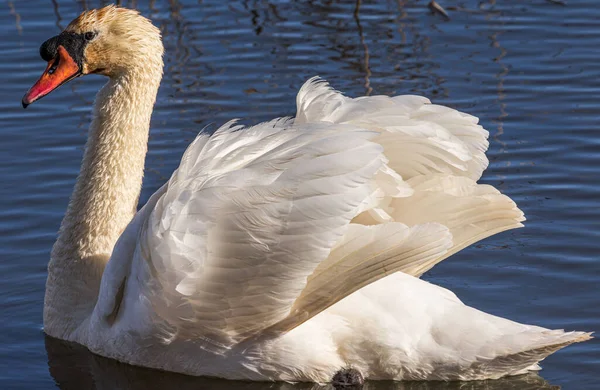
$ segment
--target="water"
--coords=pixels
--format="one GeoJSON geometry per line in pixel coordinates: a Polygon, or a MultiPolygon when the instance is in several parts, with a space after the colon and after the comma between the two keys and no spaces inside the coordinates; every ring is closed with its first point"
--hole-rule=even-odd
{"type": "MultiPolygon", "coordinates": [[[[566,7],[547,1],[439,0],[450,11],[450,21],[429,12],[424,1],[364,1],[356,14],[353,1],[159,1],[122,3],[138,8],[162,28],[166,46],[166,69],[153,120],[142,203],[165,181],[178,163],[184,149],[202,127],[213,128],[236,116],[248,124],[295,113],[295,94],[305,79],[318,73],[351,97],[366,94],[423,94],[440,103],[478,115],[491,134],[490,166],[481,181],[494,185],[517,201],[528,217],[526,228],[498,235],[464,251],[432,269],[424,278],[454,291],[468,304],[497,315],[550,328],[600,330],[600,311],[597,295],[600,272],[600,139],[598,135],[600,88],[600,9],[594,0],[568,0],[566,7]]],[[[59,31],[85,7],[100,7],[101,1],[1,0],[0,5],[0,86],[0,120],[2,133],[0,167],[0,388],[127,389],[131,388],[274,389],[311,388],[303,386],[233,383],[188,377],[135,368],[92,355],[81,348],[43,337],[41,317],[47,261],[80,164],[94,94],[104,80],[93,75],[73,82],[23,112],[19,100],[45,67],[38,54],[39,44],[59,31]]],[[[572,346],[544,360],[541,376],[530,376],[474,383],[371,383],[369,389],[553,389],[597,389],[600,341],[593,341],[572,346]]]]}

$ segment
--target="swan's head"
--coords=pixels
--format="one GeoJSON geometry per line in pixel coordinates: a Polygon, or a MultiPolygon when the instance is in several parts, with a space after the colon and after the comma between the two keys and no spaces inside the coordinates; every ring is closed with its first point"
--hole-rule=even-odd
{"type": "Polygon", "coordinates": [[[62,85],[79,76],[90,74],[101,74],[113,78],[133,72],[143,75],[147,73],[162,72],[162,63],[163,47],[159,30],[151,22],[136,11],[111,5],[101,9],[86,11],[70,23],[62,33],[47,40],[40,46],[40,55],[48,64],[42,76],[24,96],[22,102],[24,107],[45,96],[62,85]]]}

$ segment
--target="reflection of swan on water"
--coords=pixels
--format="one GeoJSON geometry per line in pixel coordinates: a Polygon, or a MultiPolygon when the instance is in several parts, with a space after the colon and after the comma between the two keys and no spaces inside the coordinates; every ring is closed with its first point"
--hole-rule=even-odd
{"type": "MultiPolygon", "coordinates": [[[[196,377],[132,366],[92,354],[85,348],[76,344],[45,336],[45,342],[50,373],[61,390],[150,390],[155,389],[165,390],[169,389],[184,390],[333,390],[333,386],[308,383],[291,384],[284,382],[273,383],[234,381],[196,377]]],[[[553,386],[534,373],[504,378],[497,380],[492,380],[465,382],[366,382],[362,390],[557,390],[559,386],[553,386]]]]}
{"type": "Polygon", "coordinates": [[[296,119],[281,118],[246,129],[229,122],[212,136],[200,135],[188,148],[177,171],[136,215],[135,210],[141,186],[151,115],[163,69],[161,35],[149,21],[132,11],[111,6],[81,14],[63,33],[43,43],[40,53],[49,63],[43,75],[22,100],[25,107],[77,76],[96,72],[111,78],[98,94],[82,168],[50,260],[44,311],[44,330],[51,336],[80,343],[95,353],[132,364],[182,373],[237,379],[328,382],[339,369],[351,365],[370,379],[494,379],[538,369],[537,362],[564,346],[590,338],[589,333],[554,331],[501,319],[466,306],[452,293],[417,278],[437,263],[478,240],[521,225],[523,214],[510,199],[490,186],[476,184],[486,166],[487,133],[473,117],[414,96],[346,98],[315,77],[298,92],[296,119]]]}

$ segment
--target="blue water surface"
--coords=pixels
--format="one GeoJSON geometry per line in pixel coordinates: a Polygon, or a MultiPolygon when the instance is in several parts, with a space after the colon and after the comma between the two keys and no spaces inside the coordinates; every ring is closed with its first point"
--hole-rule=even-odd
{"type": "MultiPolygon", "coordinates": [[[[477,115],[490,133],[490,167],[481,179],[514,198],[528,218],[525,228],[497,235],[463,251],[435,267],[424,279],[451,289],[468,304],[498,316],[546,327],[593,331],[600,330],[600,92],[600,8],[595,0],[568,0],[563,6],[556,0],[439,0],[451,16],[449,20],[429,11],[426,0],[312,1],[123,0],[124,5],[137,8],[162,29],[166,47],[166,70],[153,118],[142,203],[170,177],[188,143],[206,126],[212,129],[235,117],[249,124],[295,113],[295,94],[306,78],[319,74],[350,96],[382,94],[423,94],[440,103],[477,115]]],[[[78,0],[0,0],[0,184],[0,389],[129,389],[324,389],[311,385],[227,383],[135,368],[89,354],[82,348],[45,337],[42,331],[42,312],[47,260],[80,165],[94,95],[104,81],[99,75],[76,80],[24,112],[19,100],[45,67],[38,54],[39,44],[56,34],[85,8],[99,7],[107,2],[78,0]]],[[[544,389],[599,389],[600,342],[594,340],[568,347],[545,360],[540,375],[470,383],[368,383],[368,389],[544,389]]]]}

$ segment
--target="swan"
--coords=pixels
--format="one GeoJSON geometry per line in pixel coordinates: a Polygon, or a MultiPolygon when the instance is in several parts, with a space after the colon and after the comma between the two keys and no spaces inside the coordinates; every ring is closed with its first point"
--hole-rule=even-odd
{"type": "Polygon", "coordinates": [[[373,380],[472,380],[502,377],[539,369],[538,362],[564,346],[591,338],[591,333],[550,330],[489,315],[463,304],[452,292],[418,278],[437,263],[469,245],[490,235],[522,226],[523,214],[512,200],[489,185],[476,184],[486,166],[487,134],[476,118],[416,96],[346,98],[318,77],[308,80],[298,92],[296,117],[275,119],[246,129],[232,120],[210,136],[200,133],[184,153],[180,165],[165,185],[137,212],[151,117],[163,70],[163,47],[159,30],[135,11],[114,6],[83,12],[63,32],[41,44],[40,55],[48,64],[42,76],[22,98],[24,108],[75,77],[96,73],[109,78],[97,95],[81,169],[49,261],[43,316],[44,330],[49,336],[81,344],[96,354],[130,364],[186,374],[239,380],[328,382],[342,370],[373,380]]]}

